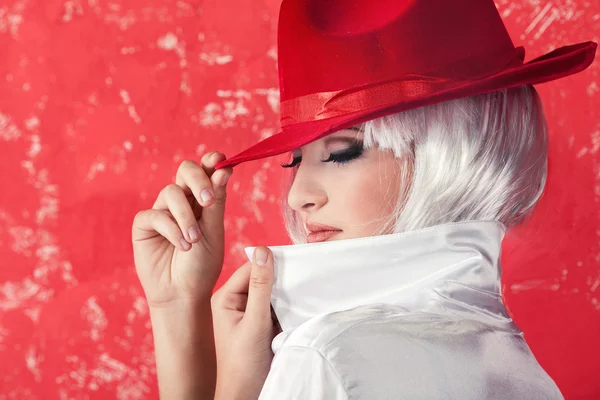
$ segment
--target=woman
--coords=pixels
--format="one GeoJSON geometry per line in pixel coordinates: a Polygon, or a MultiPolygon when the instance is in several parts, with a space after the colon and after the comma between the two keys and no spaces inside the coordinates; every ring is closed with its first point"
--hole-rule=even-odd
{"type": "Polygon", "coordinates": [[[500,249],[505,230],[522,222],[531,212],[542,194],[546,178],[547,152],[546,125],[540,100],[532,85],[576,73],[591,64],[597,46],[591,42],[563,47],[523,65],[523,48],[514,48],[492,0],[463,0],[453,2],[430,0],[365,2],[284,0],[281,7],[278,44],[282,131],[229,159],[217,152],[206,154],[199,163],[184,161],[179,168],[175,182],[162,190],[152,208],[136,214],[133,227],[135,265],[150,306],[161,397],[170,398],[263,399],[438,399],[562,398],[559,389],[536,361],[517,327],[508,316],[500,295],[500,249]],[[249,260],[211,297],[223,260],[223,218],[227,184],[233,165],[290,151],[291,176],[284,203],[284,215],[293,246],[247,248],[249,260]]]}

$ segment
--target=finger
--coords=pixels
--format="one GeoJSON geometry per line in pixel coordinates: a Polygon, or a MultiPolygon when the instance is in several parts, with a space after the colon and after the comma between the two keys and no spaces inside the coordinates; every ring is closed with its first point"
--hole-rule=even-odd
{"type": "Polygon", "coordinates": [[[183,251],[188,251],[192,245],[185,240],[178,225],[166,212],[158,210],[144,210],[137,213],[134,219],[132,230],[132,240],[138,242],[156,237],[158,233],[165,238],[177,248],[183,251]]]}
{"type": "Polygon", "coordinates": [[[192,160],[184,160],[180,165],[176,174],[175,183],[184,189],[185,194],[193,194],[198,203],[203,207],[206,207],[213,203],[215,195],[210,177],[200,164],[192,160]]]}
{"type": "MultiPolygon", "coordinates": [[[[194,199],[198,203],[205,206],[209,204],[213,201],[211,196],[212,184],[205,172],[199,164],[192,160],[184,160],[180,165],[176,173],[175,184],[181,187],[187,198],[190,197],[194,199]],[[208,192],[203,191],[208,190],[208,192]]],[[[155,209],[167,209],[166,199],[161,195],[162,191],[160,192],[152,208],[155,209]]]]}
{"type": "Polygon", "coordinates": [[[191,206],[182,188],[176,184],[170,184],[164,188],[158,196],[162,204],[165,204],[166,210],[168,210],[177,223],[182,234],[187,242],[192,243],[199,241],[201,235],[199,226],[191,206]]]}
{"type": "Polygon", "coordinates": [[[216,164],[226,159],[225,154],[218,152],[213,152],[203,156],[201,162],[201,166],[210,178],[214,196],[214,201],[205,206],[203,204],[202,218],[200,222],[203,227],[209,230],[219,232],[223,229],[223,225],[226,199],[226,186],[232,173],[232,168],[226,168],[215,171],[216,164]]]}
{"type": "Polygon", "coordinates": [[[271,251],[267,247],[261,246],[254,249],[253,262],[251,269],[248,292],[248,301],[244,318],[248,320],[251,325],[259,326],[264,323],[271,324],[271,296],[273,281],[273,257],[271,251]]]}

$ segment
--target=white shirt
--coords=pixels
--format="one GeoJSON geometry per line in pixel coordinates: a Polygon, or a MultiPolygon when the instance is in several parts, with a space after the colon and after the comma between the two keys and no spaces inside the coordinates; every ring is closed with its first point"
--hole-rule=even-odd
{"type": "MultiPolygon", "coordinates": [[[[404,233],[299,245],[272,246],[275,264],[275,277],[272,295],[272,305],[283,331],[272,342],[274,357],[269,374],[260,395],[259,400],[312,399],[316,400],[367,399],[536,399],[563,399],[559,389],[538,363],[524,340],[522,332],[508,316],[500,294],[500,251],[505,229],[501,223],[490,221],[471,221],[441,225],[404,233]]],[[[246,252],[251,260],[254,247],[247,247],[246,252]]]]}

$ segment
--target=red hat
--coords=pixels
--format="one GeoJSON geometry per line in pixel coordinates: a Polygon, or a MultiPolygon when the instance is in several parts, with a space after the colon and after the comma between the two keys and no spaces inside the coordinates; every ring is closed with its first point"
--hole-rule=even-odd
{"type": "Polygon", "coordinates": [[[431,104],[521,85],[543,83],[576,73],[588,67],[594,59],[597,43],[587,42],[562,47],[524,64],[524,47],[515,47],[492,0],[283,0],[280,9],[278,31],[278,58],[280,97],[281,131],[217,165],[217,169],[290,151],[337,131],[379,117],[431,104]]]}

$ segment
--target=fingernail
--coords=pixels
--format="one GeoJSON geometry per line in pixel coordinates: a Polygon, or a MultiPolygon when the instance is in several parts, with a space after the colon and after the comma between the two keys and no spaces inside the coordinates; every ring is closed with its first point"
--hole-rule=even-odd
{"type": "Polygon", "coordinates": [[[225,186],[229,179],[230,175],[225,175],[221,180],[220,184],[221,186],[225,186]]]}
{"type": "Polygon", "coordinates": [[[204,202],[210,201],[213,197],[213,196],[210,190],[206,189],[201,192],[201,198],[203,201],[204,202]]]}
{"type": "Polygon", "coordinates": [[[181,237],[180,242],[182,246],[185,250],[189,250],[191,248],[191,244],[187,242],[183,237],[182,239],[181,237]]]}
{"type": "Polygon", "coordinates": [[[199,237],[199,229],[195,226],[193,226],[189,228],[188,232],[191,240],[197,240],[199,237]]]}
{"type": "Polygon", "coordinates": [[[268,256],[267,251],[263,248],[257,248],[256,251],[256,261],[257,265],[262,266],[266,265],[267,260],[268,256]]]}

